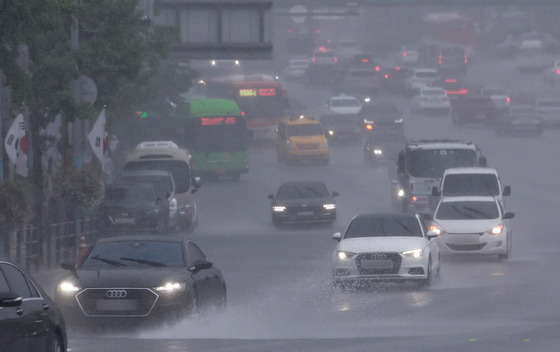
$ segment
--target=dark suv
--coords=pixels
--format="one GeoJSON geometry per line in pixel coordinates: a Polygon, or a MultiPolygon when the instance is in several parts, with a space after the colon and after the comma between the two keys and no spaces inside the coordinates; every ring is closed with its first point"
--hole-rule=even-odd
{"type": "Polygon", "coordinates": [[[488,95],[470,94],[451,100],[452,108],[452,122],[456,125],[462,125],[466,123],[483,123],[487,125],[494,125],[499,114],[499,112],[493,100],[488,95]]]}

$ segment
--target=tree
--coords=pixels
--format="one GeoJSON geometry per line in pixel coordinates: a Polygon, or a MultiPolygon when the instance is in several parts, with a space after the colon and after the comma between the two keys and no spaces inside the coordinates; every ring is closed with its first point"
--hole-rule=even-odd
{"type": "MultiPolygon", "coordinates": [[[[154,96],[151,80],[162,60],[166,58],[171,43],[176,37],[175,29],[159,27],[148,28],[140,20],[141,14],[136,10],[138,0],[0,0],[0,70],[5,77],[5,83],[12,91],[11,106],[14,116],[21,111],[26,111],[33,163],[30,180],[36,187],[36,219],[40,221],[44,194],[44,176],[40,160],[45,147],[45,137],[40,132],[61,113],[66,122],[78,119],[91,119],[96,117],[103,106],[107,105],[107,117],[109,126],[117,119],[131,115],[138,104],[154,96]],[[72,83],[79,74],[86,74],[97,84],[98,96],[94,106],[75,103],[72,93],[72,83]],[[71,49],[70,29],[74,19],[79,20],[79,48],[76,52],[71,49]]],[[[71,154],[66,144],[65,154],[71,154]]]]}

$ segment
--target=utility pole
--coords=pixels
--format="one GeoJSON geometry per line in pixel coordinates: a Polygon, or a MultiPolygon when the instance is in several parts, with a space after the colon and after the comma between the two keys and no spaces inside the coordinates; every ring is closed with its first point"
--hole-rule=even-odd
{"type": "MultiPolygon", "coordinates": [[[[75,118],[72,124],[72,139],[71,143],[73,148],[73,164],[75,169],[78,170],[82,168],[83,150],[83,121],[79,118],[75,118]]],[[[73,51],[77,51],[79,48],[79,21],[77,17],[72,16],[71,39],[71,46],[73,51]]],[[[75,98],[81,96],[81,88],[79,83],[76,79],[73,84],[73,95],[75,98]]],[[[77,1],[74,0],[74,5],[77,5],[77,1]]]]}

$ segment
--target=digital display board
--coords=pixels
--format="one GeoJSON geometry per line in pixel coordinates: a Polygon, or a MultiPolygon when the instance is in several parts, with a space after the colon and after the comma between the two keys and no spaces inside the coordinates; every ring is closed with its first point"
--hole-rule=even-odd
{"type": "Polygon", "coordinates": [[[274,88],[263,88],[258,90],[258,95],[261,96],[275,96],[276,94],[276,89],[274,88]]]}
{"type": "Polygon", "coordinates": [[[255,89],[240,89],[239,91],[239,95],[242,97],[252,97],[257,96],[257,90],[255,89]]]}
{"type": "Polygon", "coordinates": [[[226,125],[232,125],[236,123],[236,118],[234,117],[203,117],[201,118],[200,118],[202,127],[203,126],[207,126],[226,125]]]}

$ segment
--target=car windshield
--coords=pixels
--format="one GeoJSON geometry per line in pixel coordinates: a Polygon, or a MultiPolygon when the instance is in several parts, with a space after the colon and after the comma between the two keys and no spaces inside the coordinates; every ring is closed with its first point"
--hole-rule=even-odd
{"type": "Polygon", "coordinates": [[[373,134],[369,137],[369,141],[374,144],[381,144],[381,143],[385,144],[392,143],[399,144],[403,144],[407,141],[404,135],[400,133],[391,133],[379,132],[373,134]]]}
{"type": "Polygon", "coordinates": [[[445,91],[441,89],[428,89],[426,90],[422,90],[422,94],[424,95],[439,96],[443,96],[445,95],[445,91]]]}
{"type": "Polygon", "coordinates": [[[288,136],[294,136],[298,137],[313,136],[322,135],[323,131],[320,124],[315,123],[313,124],[291,124],[286,126],[286,131],[288,136]]]}
{"type": "Polygon", "coordinates": [[[360,103],[355,99],[333,99],[331,102],[331,106],[334,107],[356,107],[360,106],[360,103]]]}
{"type": "Polygon", "coordinates": [[[176,183],[176,189],[177,193],[183,193],[188,191],[190,187],[190,183],[191,175],[189,166],[186,162],[178,160],[144,160],[140,161],[135,161],[129,162],[124,166],[125,171],[154,170],[163,170],[171,172],[172,176],[176,183]]]}
{"type": "Polygon", "coordinates": [[[331,125],[342,126],[351,126],[355,124],[355,118],[351,116],[347,115],[324,115],[326,116],[322,116],[320,121],[324,125],[328,125],[333,126],[331,125]]]}
{"type": "Polygon", "coordinates": [[[431,178],[441,178],[445,169],[456,167],[470,167],[477,166],[476,152],[472,149],[449,149],[443,148],[441,149],[420,149],[412,151],[408,160],[410,173],[412,177],[431,178]]]}
{"type": "Polygon", "coordinates": [[[101,242],[96,244],[86,258],[80,268],[85,269],[93,269],[115,267],[143,267],[166,266],[176,267],[185,265],[182,243],[178,242],[156,241],[127,241],[119,241],[101,242]]]}
{"type": "Polygon", "coordinates": [[[439,78],[439,76],[437,72],[417,72],[415,75],[416,77],[424,79],[435,79],[439,78]]]}
{"type": "Polygon", "coordinates": [[[378,216],[358,216],[352,220],[344,236],[345,239],[349,238],[368,237],[390,237],[403,236],[422,237],[422,231],[418,220],[413,216],[405,216],[393,215],[384,217],[378,216]]]}
{"type": "Polygon", "coordinates": [[[444,177],[442,192],[442,196],[465,196],[469,195],[476,196],[498,196],[500,192],[497,175],[493,174],[449,174],[444,177]]]}
{"type": "Polygon", "coordinates": [[[145,183],[151,183],[156,191],[161,192],[167,192],[171,193],[173,190],[173,183],[170,177],[161,176],[155,175],[123,175],[118,177],[118,181],[126,182],[145,183]]]}
{"type": "Polygon", "coordinates": [[[450,201],[448,202],[442,202],[439,206],[436,213],[435,218],[441,220],[466,220],[470,219],[474,220],[491,219],[497,219],[499,216],[499,211],[496,202],[492,201],[450,201]]]}
{"type": "Polygon", "coordinates": [[[138,202],[155,201],[156,197],[155,195],[153,185],[143,183],[141,184],[111,185],[106,187],[105,194],[105,200],[110,202],[133,203],[138,202]]]}
{"type": "Polygon", "coordinates": [[[545,100],[547,101],[540,100],[542,101],[537,101],[537,107],[542,108],[560,108],[560,100],[545,100]]]}
{"type": "Polygon", "coordinates": [[[321,183],[299,183],[295,184],[285,184],[279,187],[276,197],[277,200],[289,200],[300,199],[319,198],[330,197],[330,194],[325,184],[321,183]]]}

